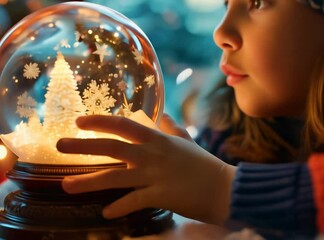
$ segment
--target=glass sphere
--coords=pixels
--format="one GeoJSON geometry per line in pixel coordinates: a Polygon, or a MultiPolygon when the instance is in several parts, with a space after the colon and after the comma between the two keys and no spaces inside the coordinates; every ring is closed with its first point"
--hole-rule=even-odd
{"type": "Polygon", "coordinates": [[[124,116],[153,127],[163,113],[164,91],[162,73],[156,54],[149,40],[140,28],[130,20],[116,11],[97,4],[80,2],[68,2],[51,6],[38,11],[24,18],[3,37],[0,43],[0,132],[2,141],[19,157],[19,161],[43,164],[98,164],[109,163],[116,160],[105,157],[63,154],[56,151],[56,142],[63,137],[91,138],[106,137],[120,137],[88,131],[80,131],[75,124],[75,120],[78,116],[95,114],[124,116]]]}

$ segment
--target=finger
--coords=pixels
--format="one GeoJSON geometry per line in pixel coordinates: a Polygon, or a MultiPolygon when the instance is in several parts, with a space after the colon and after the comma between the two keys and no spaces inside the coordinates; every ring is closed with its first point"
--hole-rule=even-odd
{"type": "Polygon", "coordinates": [[[185,139],[193,141],[192,140],[192,139],[188,132],[184,129],[176,124],[176,123],[169,115],[165,114],[162,117],[159,127],[161,131],[167,134],[181,137],[185,139]]]}
{"type": "Polygon", "coordinates": [[[129,119],[124,117],[114,116],[90,115],[92,116],[84,116],[77,118],[76,122],[78,127],[85,130],[91,130],[101,132],[113,133],[129,140],[136,143],[147,142],[154,138],[158,132],[158,131],[147,127],[129,119]]]}
{"type": "Polygon", "coordinates": [[[64,190],[68,193],[73,194],[79,193],[99,191],[108,189],[123,188],[127,188],[136,187],[134,188],[142,187],[146,184],[145,177],[136,169],[115,169],[113,170],[109,170],[101,171],[93,173],[80,175],[77,176],[65,177],[62,182],[62,186],[64,190]]]}
{"type": "Polygon", "coordinates": [[[108,219],[116,218],[124,216],[139,210],[141,210],[145,208],[154,208],[159,206],[155,206],[154,202],[154,195],[152,194],[152,190],[149,188],[144,188],[142,189],[138,189],[129,193],[111,204],[107,206],[103,209],[103,216],[108,219]]]}
{"type": "Polygon", "coordinates": [[[146,159],[143,155],[144,153],[141,149],[141,145],[127,143],[122,141],[111,139],[87,139],[67,138],[63,138],[58,141],[56,146],[58,150],[63,153],[86,154],[98,155],[107,156],[129,163],[136,163],[140,160],[146,159]]]}

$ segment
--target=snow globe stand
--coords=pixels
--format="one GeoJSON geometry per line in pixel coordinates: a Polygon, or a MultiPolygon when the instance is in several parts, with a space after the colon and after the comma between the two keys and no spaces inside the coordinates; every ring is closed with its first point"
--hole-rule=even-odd
{"type": "Polygon", "coordinates": [[[133,190],[131,189],[115,189],[91,193],[70,195],[65,193],[61,186],[61,182],[64,177],[69,175],[89,173],[112,168],[122,168],[126,167],[124,163],[120,163],[86,166],[48,165],[24,163],[18,161],[12,170],[7,174],[8,178],[16,183],[21,189],[6,196],[4,210],[0,212],[0,239],[13,240],[60,240],[64,239],[75,240],[90,240],[94,239],[107,240],[121,239],[126,236],[130,236],[134,237],[139,236],[159,233],[173,226],[172,212],[160,209],[145,209],[121,218],[112,220],[107,220],[102,217],[102,208],[117,199],[133,190]]]}

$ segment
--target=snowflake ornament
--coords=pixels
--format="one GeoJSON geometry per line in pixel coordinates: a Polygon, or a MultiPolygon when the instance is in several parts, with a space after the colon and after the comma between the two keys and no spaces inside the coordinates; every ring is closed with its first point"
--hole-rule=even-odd
{"type": "Polygon", "coordinates": [[[24,69],[24,71],[23,76],[28,79],[34,79],[38,78],[40,71],[40,70],[37,63],[28,63],[30,64],[25,64],[24,69]]]}
{"type": "Polygon", "coordinates": [[[29,118],[34,115],[36,104],[37,106],[37,102],[25,92],[22,95],[18,96],[17,104],[17,108],[16,113],[22,118],[29,118]]]}
{"type": "Polygon", "coordinates": [[[92,53],[95,54],[99,55],[100,61],[102,63],[104,59],[104,56],[108,56],[111,54],[107,51],[108,45],[104,44],[101,45],[96,42],[95,44],[97,49],[97,50],[92,53]]]}
{"type": "Polygon", "coordinates": [[[140,52],[136,49],[135,48],[133,52],[132,50],[132,52],[134,56],[134,58],[138,65],[141,64],[143,64],[144,58],[144,56],[140,53],[142,52],[140,52]]]}
{"type": "Polygon", "coordinates": [[[83,102],[85,105],[87,109],[86,113],[89,115],[94,114],[103,114],[107,115],[111,114],[110,108],[115,106],[116,99],[113,98],[109,93],[109,88],[107,83],[105,83],[98,85],[97,84],[95,80],[91,80],[91,83],[88,84],[88,88],[84,90],[83,95],[83,102]]]}
{"type": "Polygon", "coordinates": [[[148,86],[149,88],[153,86],[155,83],[155,76],[153,75],[151,75],[147,77],[144,79],[144,81],[148,86]]]}
{"type": "Polygon", "coordinates": [[[17,106],[17,108],[16,113],[22,118],[30,118],[28,117],[32,116],[33,112],[33,109],[22,106],[17,106]]]}

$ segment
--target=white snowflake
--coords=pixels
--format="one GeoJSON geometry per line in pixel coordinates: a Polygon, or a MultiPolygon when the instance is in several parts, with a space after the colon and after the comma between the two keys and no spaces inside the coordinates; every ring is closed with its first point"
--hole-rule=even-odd
{"type": "Polygon", "coordinates": [[[140,52],[136,49],[135,48],[132,52],[134,56],[134,58],[139,66],[139,64],[143,64],[144,58],[144,56],[140,53],[142,52],[140,52]]]}
{"type": "Polygon", "coordinates": [[[102,63],[104,59],[104,56],[108,56],[111,54],[107,51],[108,45],[104,44],[101,45],[96,42],[95,44],[97,49],[97,50],[92,53],[95,54],[99,55],[100,61],[102,63]]]}
{"type": "Polygon", "coordinates": [[[87,89],[84,90],[83,95],[83,102],[85,105],[87,109],[87,113],[88,115],[93,114],[110,114],[110,108],[115,106],[116,99],[109,95],[109,90],[110,90],[107,83],[105,83],[98,85],[97,84],[95,80],[91,80],[91,83],[89,83],[87,89]]]}
{"type": "Polygon", "coordinates": [[[155,76],[153,75],[151,75],[149,76],[144,79],[144,82],[146,82],[149,88],[153,86],[155,83],[155,76]]]}
{"type": "Polygon", "coordinates": [[[30,64],[25,64],[24,69],[24,71],[23,76],[28,79],[35,79],[39,76],[40,70],[37,63],[28,63],[30,64]]]}
{"type": "Polygon", "coordinates": [[[63,39],[62,41],[61,39],[60,46],[66,48],[71,48],[71,45],[69,44],[67,39],[63,39]]]}
{"type": "Polygon", "coordinates": [[[22,95],[18,96],[17,104],[17,108],[16,113],[18,113],[21,118],[28,118],[32,116],[35,112],[35,108],[37,104],[37,102],[25,92],[22,95]]]}

